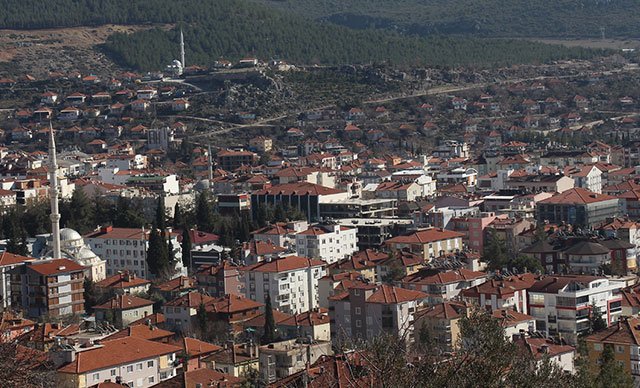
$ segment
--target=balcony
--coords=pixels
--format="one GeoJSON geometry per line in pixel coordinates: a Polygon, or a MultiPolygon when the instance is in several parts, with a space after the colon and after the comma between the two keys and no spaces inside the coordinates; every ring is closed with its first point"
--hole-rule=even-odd
{"type": "Polygon", "coordinates": [[[556,323],[557,321],[557,317],[555,316],[548,316],[547,320],[549,324],[550,323],[556,323]]]}

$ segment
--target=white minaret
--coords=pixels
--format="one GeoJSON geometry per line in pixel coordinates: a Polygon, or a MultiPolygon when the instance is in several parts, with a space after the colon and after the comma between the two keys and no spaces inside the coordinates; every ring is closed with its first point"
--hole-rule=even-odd
{"type": "Polygon", "coordinates": [[[60,235],[60,216],[58,206],[58,185],[57,172],[58,168],[56,156],[56,151],[54,135],[54,131],[50,122],[49,149],[49,186],[50,184],[49,193],[50,197],[51,213],[50,217],[51,221],[51,227],[53,247],[52,256],[55,260],[61,258],[60,235]]]}
{"type": "Polygon", "coordinates": [[[184,69],[186,68],[185,57],[185,53],[184,38],[182,28],[180,34],[181,56],[181,60],[182,68],[184,69]]]}

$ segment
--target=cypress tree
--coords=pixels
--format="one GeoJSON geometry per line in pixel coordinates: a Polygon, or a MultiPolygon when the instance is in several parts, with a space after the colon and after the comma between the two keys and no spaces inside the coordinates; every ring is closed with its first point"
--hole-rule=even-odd
{"type": "Polygon", "coordinates": [[[190,235],[190,229],[184,228],[182,232],[182,239],[181,243],[182,253],[182,260],[184,267],[189,268],[191,265],[191,251],[192,245],[190,235]]]}
{"type": "Polygon", "coordinates": [[[261,340],[262,344],[268,344],[274,342],[276,339],[276,329],[275,320],[273,314],[271,299],[268,293],[265,300],[265,317],[264,332],[263,336],[261,340]]]}

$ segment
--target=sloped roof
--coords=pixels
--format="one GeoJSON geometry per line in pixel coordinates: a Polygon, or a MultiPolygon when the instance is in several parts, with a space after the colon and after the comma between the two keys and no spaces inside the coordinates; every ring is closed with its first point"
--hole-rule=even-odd
{"type": "Polygon", "coordinates": [[[172,353],[177,353],[181,351],[180,347],[134,337],[129,337],[125,338],[108,341],[103,341],[103,346],[77,353],[74,361],[58,369],[58,373],[63,373],[80,374],[96,370],[104,369],[134,362],[172,353]]]}

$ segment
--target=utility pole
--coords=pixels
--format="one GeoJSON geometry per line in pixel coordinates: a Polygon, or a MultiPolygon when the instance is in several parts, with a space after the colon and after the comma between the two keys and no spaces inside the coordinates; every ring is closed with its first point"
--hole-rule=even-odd
{"type": "Polygon", "coordinates": [[[605,35],[606,29],[603,25],[600,29],[601,35],[601,39],[604,40],[606,39],[606,33],[605,35]]]}

